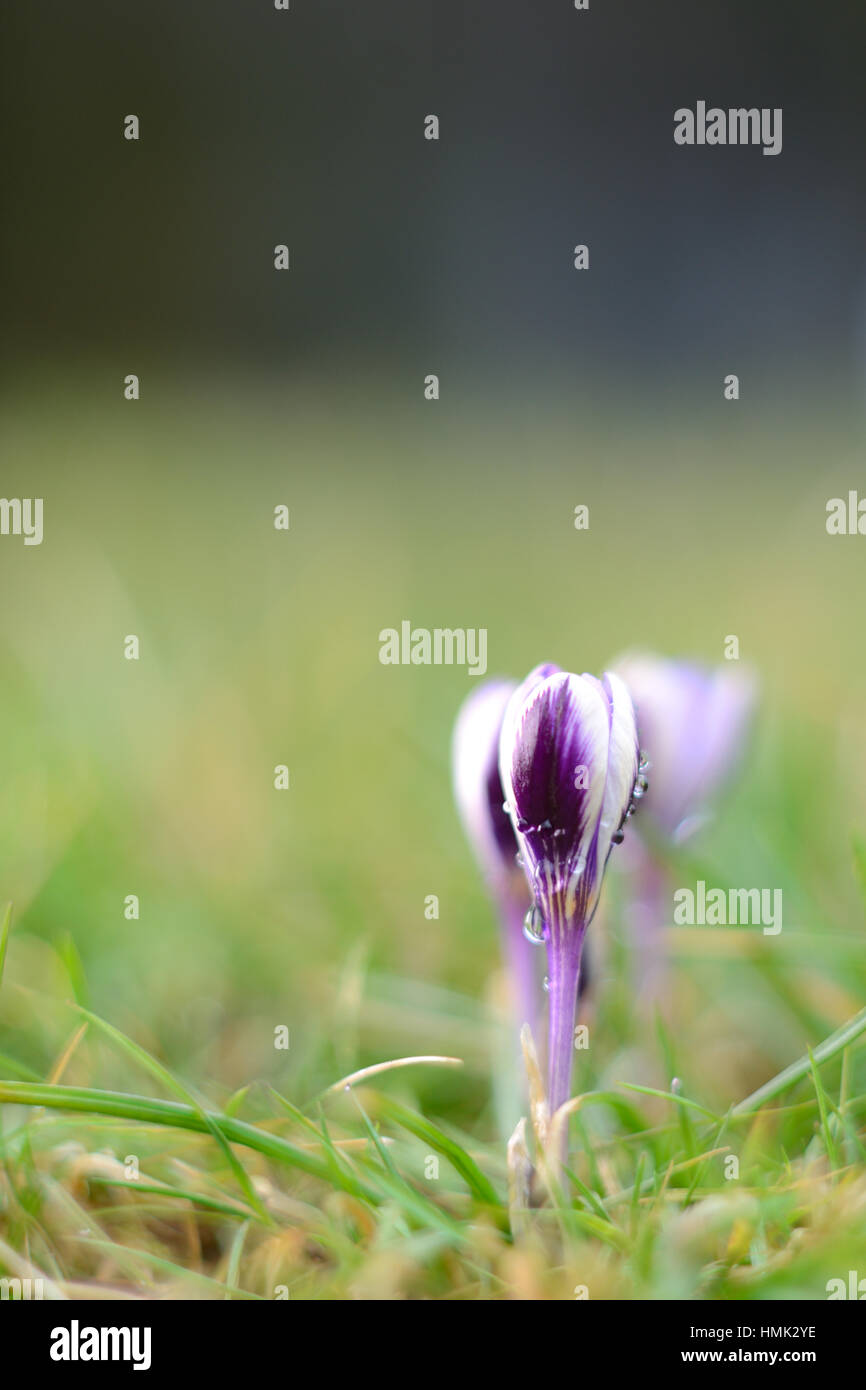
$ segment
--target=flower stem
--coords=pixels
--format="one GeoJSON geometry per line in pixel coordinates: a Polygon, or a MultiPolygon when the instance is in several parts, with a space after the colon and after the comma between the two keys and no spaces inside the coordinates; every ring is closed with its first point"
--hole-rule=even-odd
{"type": "Polygon", "coordinates": [[[548,1102],[551,1115],[570,1097],[577,999],[583,938],[583,930],[567,929],[553,934],[548,943],[549,984],[548,1081],[548,1102]]]}

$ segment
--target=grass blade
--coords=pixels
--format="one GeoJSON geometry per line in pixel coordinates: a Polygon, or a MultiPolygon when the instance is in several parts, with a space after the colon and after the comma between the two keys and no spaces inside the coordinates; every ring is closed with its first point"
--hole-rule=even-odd
{"type": "Polygon", "coordinates": [[[669,1100],[680,1106],[695,1110],[707,1119],[718,1125],[722,1122],[722,1118],[707,1108],[692,1100],[682,1095],[672,1091],[666,1091],[630,1083],[621,1082],[616,1083],[626,1089],[639,1093],[669,1100]]]}
{"type": "Polygon", "coordinates": [[[836,1170],[839,1166],[839,1159],[834,1138],[830,1129],[826,1094],[811,1048],[808,1053],[811,1066],[811,1075],[818,1103],[821,1129],[825,1147],[832,1169],[836,1170]]]}
{"type": "Polygon", "coordinates": [[[761,1108],[769,1101],[775,1099],[792,1085],[808,1076],[815,1065],[820,1065],[830,1060],[859,1037],[866,1031],[866,1007],[811,1051],[784,1069],[750,1095],[733,1107],[731,1114],[732,1118],[748,1115],[761,1108]]]}
{"type": "Polygon", "coordinates": [[[12,915],[12,902],[8,903],[4,913],[2,921],[0,921],[0,986],[2,986],[3,975],[8,941],[10,931],[12,915]]]}
{"type": "Polygon", "coordinates": [[[429,1120],[388,1097],[378,1094],[377,1103],[379,1111],[394,1123],[405,1129],[447,1159],[464,1180],[476,1199],[484,1205],[503,1210],[503,1203],[490,1182],[472,1158],[461,1146],[451,1139],[429,1120]]]}
{"type": "Polygon", "coordinates": [[[249,1205],[264,1222],[272,1224],[272,1220],[254,1189],[248,1174],[228,1143],[217,1120],[208,1114],[202,1102],[142,1047],[105,1020],[76,1004],[75,1010],[112,1041],[129,1057],[181,1099],[195,1107],[226,1158],[249,1205]]]}
{"type": "Polygon", "coordinates": [[[325,1183],[339,1186],[353,1195],[377,1205],[382,1199],[373,1188],[345,1172],[333,1173],[327,1163],[318,1156],[256,1126],[215,1112],[202,1113],[199,1107],[156,1098],[82,1088],[35,1083],[2,1081],[0,1085],[0,1103],[40,1106],[89,1115],[106,1115],[113,1118],[167,1126],[198,1133],[212,1133],[208,1120],[217,1124],[228,1142],[249,1148],[276,1162],[295,1168],[325,1183]]]}

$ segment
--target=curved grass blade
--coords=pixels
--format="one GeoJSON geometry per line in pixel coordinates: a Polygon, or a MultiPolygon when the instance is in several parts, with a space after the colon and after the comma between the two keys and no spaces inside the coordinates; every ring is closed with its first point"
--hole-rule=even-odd
{"type": "Polygon", "coordinates": [[[696,1102],[675,1092],[662,1090],[625,1082],[618,1082],[617,1084],[628,1090],[647,1095],[669,1100],[680,1106],[694,1110],[715,1124],[721,1124],[722,1117],[696,1102]]]}
{"type": "Polygon", "coordinates": [[[437,1055],[419,1055],[399,1058],[371,1065],[345,1076],[327,1088],[326,1095],[345,1090],[358,1083],[367,1081],[372,1077],[394,1070],[416,1065],[435,1065],[451,1067],[463,1067],[463,1059],[437,1055]]]}
{"type": "Polygon", "coordinates": [[[373,1145],[383,1166],[395,1179],[400,1180],[400,1176],[388,1151],[375,1127],[372,1123],[358,1096],[353,1093],[352,1098],[362,1118],[363,1123],[370,1141],[373,1145]]]}
{"type": "Polygon", "coordinates": [[[12,916],[12,910],[13,904],[9,902],[5,910],[2,921],[0,921],[0,986],[2,986],[4,968],[7,948],[12,916]]]}
{"type": "Polygon", "coordinates": [[[784,1069],[750,1095],[733,1107],[731,1117],[736,1118],[753,1113],[769,1101],[776,1099],[781,1093],[810,1074],[814,1065],[820,1065],[834,1057],[863,1034],[866,1029],[866,1007],[811,1051],[784,1069]]]}
{"type": "Polygon", "coordinates": [[[243,1249],[250,1226],[250,1221],[248,1220],[239,1226],[231,1245],[225,1281],[226,1287],[225,1300],[231,1300],[233,1291],[238,1290],[240,1274],[240,1263],[243,1249]]]}
{"type": "Polygon", "coordinates": [[[210,1116],[197,1096],[174,1077],[172,1073],[154,1058],[142,1047],[105,1020],[80,1005],[72,1005],[75,1010],[112,1041],[129,1057],[183,1101],[191,1104],[196,1108],[227,1160],[249,1205],[265,1223],[273,1224],[272,1219],[255,1191],[248,1174],[225,1138],[218,1121],[210,1116]]]}
{"type": "Polygon", "coordinates": [[[58,954],[69,978],[76,1003],[84,1007],[89,1007],[89,994],[84,967],[74,939],[71,933],[67,932],[63,936],[57,947],[58,954]]]}
{"type": "Polygon", "coordinates": [[[212,1133],[208,1120],[217,1125],[228,1142],[249,1148],[276,1162],[295,1168],[316,1179],[340,1187],[355,1196],[378,1206],[382,1195],[361,1180],[346,1172],[334,1173],[326,1162],[318,1156],[256,1126],[215,1112],[202,1113],[199,1107],[161,1099],[124,1093],[38,1083],[1,1081],[0,1086],[0,1103],[40,1106],[88,1115],[101,1115],[153,1125],[163,1125],[198,1133],[212,1133]]]}
{"type": "Polygon", "coordinates": [[[368,1154],[359,1158],[360,1164],[368,1171],[375,1173],[376,1181],[393,1201],[424,1230],[435,1229],[449,1238],[450,1242],[462,1245],[471,1243],[471,1238],[467,1228],[415,1188],[400,1175],[393,1175],[391,1171],[384,1171],[368,1154]]]}
{"type": "Polygon", "coordinates": [[[312,1136],[323,1149],[326,1163],[332,1179],[335,1180],[349,1168],[346,1161],[331,1140],[322,1115],[322,1127],[321,1131],[308,1116],[273,1087],[268,1084],[266,1092],[299,1126],[312,1136]]]}
{"type": "MultiPolygon", "coordinates": [[[[248,1208],[222,1201],[192,1190],[176,1188],[166,1184],[136,1180],[125,1180],[106,1177],[91,1177],[90,1182],[93,1187],[101,1186],[125,1189],[130,1191],[185,1200],[205,1209],[246,1221],[250,1219],[248,1208]]],[[[106,1211],[116,1212],[116,1208],[106,1208],[106,1211]]]]}
{"type": "Polygon", "coordinates": [[[393,1122],[411,1133],[447,1159],[464,1180],[475,1198],[484,1205],[504,1211],[504,1204],[489,1180],[467,1152],[429,1120],[388,1097],[377,1093],[377,1103],[379,1111],[393,1122]]]}
{"type": "Polygon", "coordinates": [[[821,1130],[825,1148],[832,1169],[836,1170],[839,1166],[839,1156],[829,1122],[828,1109],[828,1101],[812,1051],[809,1049],[810,1070],[818,1104],[821,1130]]]}

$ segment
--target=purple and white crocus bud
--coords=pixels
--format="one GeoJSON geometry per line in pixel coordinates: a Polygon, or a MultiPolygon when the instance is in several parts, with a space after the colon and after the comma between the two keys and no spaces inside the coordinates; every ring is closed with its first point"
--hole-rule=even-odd
{"type": "Polygon", "coordinates": [[[548,1102],[552,1114],[569,1098],[577,995],[584,937],[599,900],[604,871],[612,846],[622,840],[622,826],[632,807],[640,759],[634,710],[627,688],[617,675],[540,674],[550,668],[540,668],[510,697],[500,739],[500,772],[507,805],[520,847],[523,865],[538,912],[547,952],[549,1001],[548,1102]]]}

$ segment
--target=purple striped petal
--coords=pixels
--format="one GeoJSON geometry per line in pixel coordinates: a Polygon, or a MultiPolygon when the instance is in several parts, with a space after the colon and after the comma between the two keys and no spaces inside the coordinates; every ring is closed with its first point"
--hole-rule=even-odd
{"type": "Polygon", "coordinates": [[[531,679],[513,695],[504,721],[500,749],[500,771],[510,811],[523,851],[530,883],[551,932],[570,924],[586,925],[596,905],[604,867],[613,838],[629,806],[637,769],[637,740],[630,700],[623,684],[615,677],[577,676],[561,672],[535,681],[531,679]]]}

